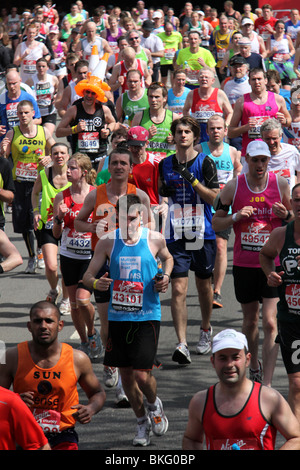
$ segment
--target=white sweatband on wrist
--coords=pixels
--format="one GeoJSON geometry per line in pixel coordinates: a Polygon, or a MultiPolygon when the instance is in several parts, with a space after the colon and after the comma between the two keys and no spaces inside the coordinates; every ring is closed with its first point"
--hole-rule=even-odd
{"type": "Polygon", "coordinates": [[[234,213],[232,216],[232,222],[235,223],[236,222],[237,214],[238,213],[234,213]]]}

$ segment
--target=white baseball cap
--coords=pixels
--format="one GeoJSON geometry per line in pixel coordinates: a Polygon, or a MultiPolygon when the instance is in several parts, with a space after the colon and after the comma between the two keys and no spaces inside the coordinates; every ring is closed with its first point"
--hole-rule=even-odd
{"type": "Polygon", "coordinates": [[[268,145],[263,141],[256,140],[249,143],[246,150],[246,154],[251,157],[260,156],[266,156],[271,157],[271,154],[268,145]]]}
{"type": "Polygon", "coordinates": [[[245,335],[233,329],[225,329],[219,333],[213,338],[212,345],[212,351],[213,355],[216,352],[227,348],[240,350],[246,348],[248,351],[248,343],[245,335]]]}

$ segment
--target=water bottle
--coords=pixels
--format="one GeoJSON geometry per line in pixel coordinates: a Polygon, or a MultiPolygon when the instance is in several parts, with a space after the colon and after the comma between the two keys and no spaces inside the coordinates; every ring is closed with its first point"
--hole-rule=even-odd
{"type": "Polygon", "coordinates": [[[191,69],[187,61],[185,61],[184,64],[184,69],[187,70],[191,70],[191,69]]]}
{"type": "Polygon", "coordinates": [[[123,125],[127,127],[128,128],[130,128],[130,124],[129,120],[128,115],[126,115],[124,121],[123,120],[123,125]]]}
{"type": "Polygon", "coordinates": [[[155,278],[156,281],[159,281],[163,279],[164,275],[162,267],[162,264],[160,260],[161,259],[157,259],[157,272],[155,278]]]}

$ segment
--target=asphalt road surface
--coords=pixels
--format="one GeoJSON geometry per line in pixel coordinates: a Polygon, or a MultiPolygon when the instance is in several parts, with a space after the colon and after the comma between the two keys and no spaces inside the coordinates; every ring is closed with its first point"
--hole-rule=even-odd
{"type": "MultiPolygon", "coordinates": [[[[126,455],[137,455],[136,452],[147,450],[156,453],[176,452],[180,451],[183,434],[187,423],[189,402],[194,393],[215,383],[216,377],[210,362],[210,355],[200,356],[195,354],[195,347],[199,338],[199,329],[201,314],[193,274],[189,280],[188,303],[188,342],[193,362],[188,366],[180,366],[171,359],[176,343],[176,338],[170,311],[170,290],[161,296],[162,314],[161,331],[158,352],[158,356],[164,366],[154,371],[158,388],[158,395],[162,400],[169,423],[169,429],[163,437],[152,436],[150,446],[146,448],[137,448],[132,446],[136,422],[132,409],[120,409],[115,407],[115,389],[106,389],[107,397],[103,410],[95,416],[89,425],[77,425],[80,441],[80,450],[101,450],[104,456],[126,455]]],[[[43,270],[37,270],[37,274],[29,275],[24,273],[28,258],[22,236],[12,233],[11,214],[6,214],[6,232],[23,256],[24,263],[13,271],[1,275],[0,294],[0,345],[7,347],[13,346],[22,341],[30,339],[26,324],[30,307],[35,302],[46,298],[49,287],[43,270]]],[[[234,328],[240,331],[242,323],[240,306],[235,300],[231,270],[233,234],[231,235],[228,251],[228,269],[222,292],[224,303],[223,309],[213,309],[212,324],[214,334],[225,328],[234,328]]],[[[288,380],[279,354],[273,382],[273,386],[286,397],[288,390],[288,380]]],[[[65,325],[60,335],[60,340],[69,343],[75,348],[79,346],[79,340],[69,315],[63,317],[65,325]]],[[[103,364],[101,362],[92,365],[97,376],[102,383],[103,364]]],[[[85,403],[85,395],[80,391],[81,402],[85,403]]],[[[97,315],[96,327],[99,327],[99,319],[97,315]]]]}

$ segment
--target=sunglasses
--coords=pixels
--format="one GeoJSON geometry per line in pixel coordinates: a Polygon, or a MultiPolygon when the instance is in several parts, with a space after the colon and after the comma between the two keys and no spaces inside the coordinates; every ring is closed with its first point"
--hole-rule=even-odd
{"type": "Polygon", "coordinates": [[[130,41],[137,40],[140,38],[138,37],[133,37],[129,38],[130,41]]]}

